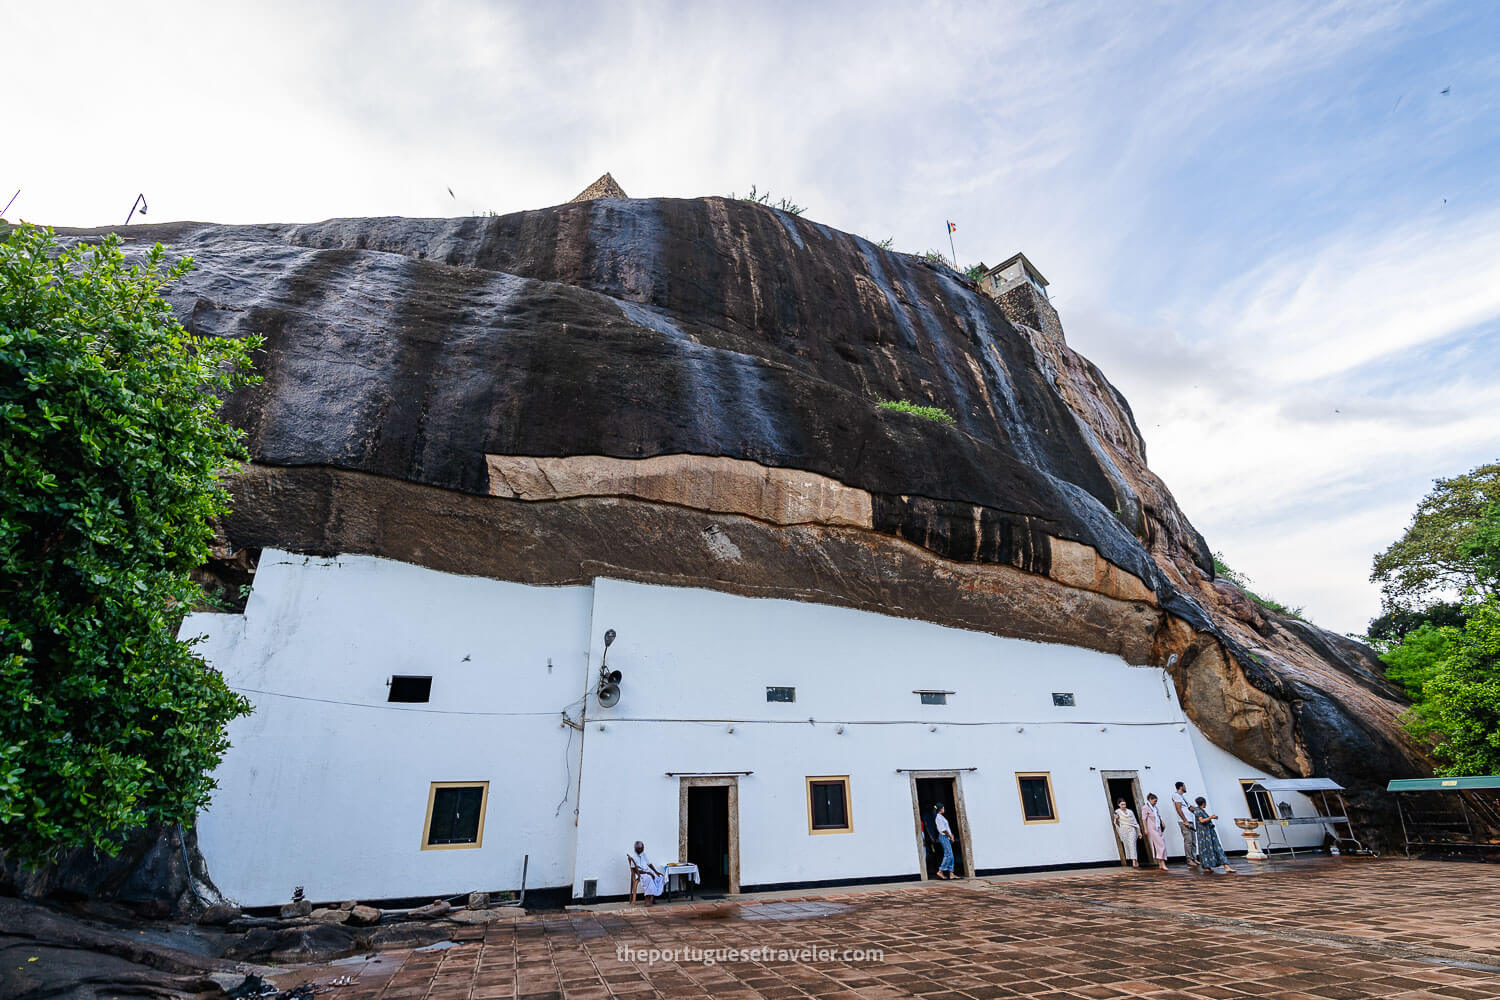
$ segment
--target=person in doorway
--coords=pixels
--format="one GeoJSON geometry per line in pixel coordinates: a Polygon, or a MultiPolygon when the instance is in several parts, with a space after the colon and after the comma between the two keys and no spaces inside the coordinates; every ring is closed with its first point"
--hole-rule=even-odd
{"type": "Polygon", "coordinates": [[[948,879],[954,879],[955,860],[952,842],[952,831],[945,814],[945,807],[940,803],[934,807],[934,824],[943,856],[937,873],[939,878],[948,879]]]}
{"type": "Polygon", "coordinates": [[[1149,793],[1142,817],[1146,837],[1152,857],[1160,870],[1167,870],[1164,836],[1164,823],[1158,807],[1158,797],[1153,793],[1149,793]]]}
{"type": "Polygon", "coordinates": [[[1183,781],[1177,781],[1171,800],[1178,819],[1183,838],[1186,861],[1190,868],[1198,868],[1198,859],[1196,850],[1197,824],[1193,812],[1193,805],[1187,796],[1187,787],[1183,781]]]}
{"type": "Polygon", "coordinates": [[[1141,834],[1141,830],[1135,814],[1129,807],[1125,798],[1119,798],[1117,804],[1113,819],[1116,832],[1124,851],[1125,857],[1131,867],[1138,867],[1138,844],[1141,834]]]}
{"type": "Polygon", "coordinates": [[[1213,822],[1217,816],[1208,812],[1206,799],[1200,795],[1195,801],[1194,815],[1197,826],[1197,855],[1204,873],[1215,873],[1215,869],[1222,866],[1226,873],[1234,873],[1235,869],[1230,867],[1213,822]]]}
{"type": "Polygon", "coordinates": [[[644,852],[644,842],[636,841],[633,846],[632,863],[637,873],[637,887],[646,900],[646,906],[654,905],[656,898],[666,890],[667,877],[654,866],[644,852]]]}

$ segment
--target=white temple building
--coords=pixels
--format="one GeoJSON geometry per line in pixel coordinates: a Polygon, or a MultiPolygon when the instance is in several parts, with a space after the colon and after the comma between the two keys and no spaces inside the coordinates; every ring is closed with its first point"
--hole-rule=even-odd
{"type": "Polygon", "coordinates": [[[1245,848],[1232,818],[1249,814],[1241,784],[1269,776],[1208,742],[1185,716],[1166,672],[1082,648],[1012,639],[834,606],[598,579],[591,586],[539,587],[457,576],[371,556],[319,558],[266,549],[244,614],[192,614],[181,630],[256,710],[233,723],[213,802],[199,822],[200,844],[222,892],[246,907],[282,903],[299,884],[315,900],[384,900],[519,889],[550,889],[580,901],[625,896],[629,889],[625,855],[637,839],[658,864],[680,858],[699,864],[706,892],[930,877],[917,816],[935,800],[949,803],[963,875],[1119,862],[1121,852],[1110,821],[1114,797],[1160,796],[1171,855],[1183,852],[1168,800],[1177,779],[1209,799],[1226,850],[1245,848]],[[599,699],[601,669],[621,672],[618,703],[604,708],[599,699]]]}

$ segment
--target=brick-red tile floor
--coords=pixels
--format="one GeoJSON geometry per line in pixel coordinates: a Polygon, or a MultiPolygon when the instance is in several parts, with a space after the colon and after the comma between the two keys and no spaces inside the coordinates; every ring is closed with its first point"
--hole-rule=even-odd
{"type": "Polygon", "coordinates": [[[455,930],[456,946],[446,950],[384,955],[380,971],[343,964],[337,974],[355,972],[356,984],[332,993],[335,1000],[601,1000],[608,998],[922,998],[926,1000],[1024,998],[1266,1000],[1389,998],[1403,1000],[1500,998],[1500,869],[1484,865],[1350,859],[1239,867],[1253,877],[1099,871],[1021,881],[972,881],[798,897],[778,903],[758,896],[735,903],[688,903],[532,916],[455,930]],[[774,954],[708,964],[690,955],[653,962],[619,957],[622,949],[880,950],[883,959],[793,961],[774,954]]]}

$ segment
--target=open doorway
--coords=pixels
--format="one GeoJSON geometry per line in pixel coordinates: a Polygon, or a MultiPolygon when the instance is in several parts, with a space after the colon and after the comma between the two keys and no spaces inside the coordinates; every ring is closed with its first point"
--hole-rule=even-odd
{"type": "Polygon", "coordinates": [[[739,893],[737,798],[737,783],[735,777],[685,777],[681,779],[679,806],[679,857],[698,866],[700,877],[699,890],[708,893],[739,893]]]}
{"type": "Polygon", "coordinates": [[[921,874],[923,879],[935,879],[942,859],[932,821],[935,806],[941,803],[953,835],[954,873],[958,878],[972,875],[972,852],[970,848],[967,822],[958,775],[951,772],[913,772],[912,777],[914,809],[917,821],[918,846],[921,858],[921,874]]]}
{"type": "MultiPolygon", "coordinates": [[[[1137,771],[1102,771],[1101,775],[1106,789],[1110,821],[1110,828],[1120,861],[1125,864],[1126,854],[1114,830],[1113,815],[1118,802],[1123,799],[1136,818],[1138,830],[1144,831],[1144,822],[1142,818],[1142,797],[1137,771]]],[[[1137,857],[1149,865],[1150,851],[1146,842],[1138,836],[1136,847],[1137,857]]]]}

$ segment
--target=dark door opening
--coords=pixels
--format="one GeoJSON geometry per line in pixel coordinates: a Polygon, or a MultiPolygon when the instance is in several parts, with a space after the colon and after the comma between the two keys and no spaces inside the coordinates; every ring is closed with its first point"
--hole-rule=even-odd
{"type": "Polygon", "coordinates": [[[940,803],[944,806],[944,815],[953,834],[953,847],[955,859],[954,874],[960,877],[967,877],[969,873],[965,855],[965,846],[962,842],[954,777],[939,778],[916,778],[916,784],[918,809],[926,835],[924,839],[924,853],[928,878],[935,878],[942,859],[942,853],[937,838],[935,825],[933,821],[934,807],[940,803]]]}
{"type": "MultiPolygon", "coordinates": [[[[1144,823],[1141,819],[1140,808],[1136,792],[1136,779],[1128,777],[1113,777],[1105,779],[1109,797],[1112,833],[1114,832],[1113,817],[1115,808],[1121,799],[1125,800],[1127,806],[1136,817],[1138,829],[1144,831],[1144,823]]],[[[1137,857],[1149,865],[1150,854],[1148,845],[1138,836],[1137,841],[1137,857]]],[[[1118,843],[1118,836],[1116,836],[1117,845],[1122,861],[1124,860],[1124,850],[1118,843]]]]}
{"type": "Polygon", "coordinates": [[[687,860],[699,867],[702,890],[709,892],[725,892],[729,890],[730,856],[729,791],[727,786],[688,787],[687,860]]]}

